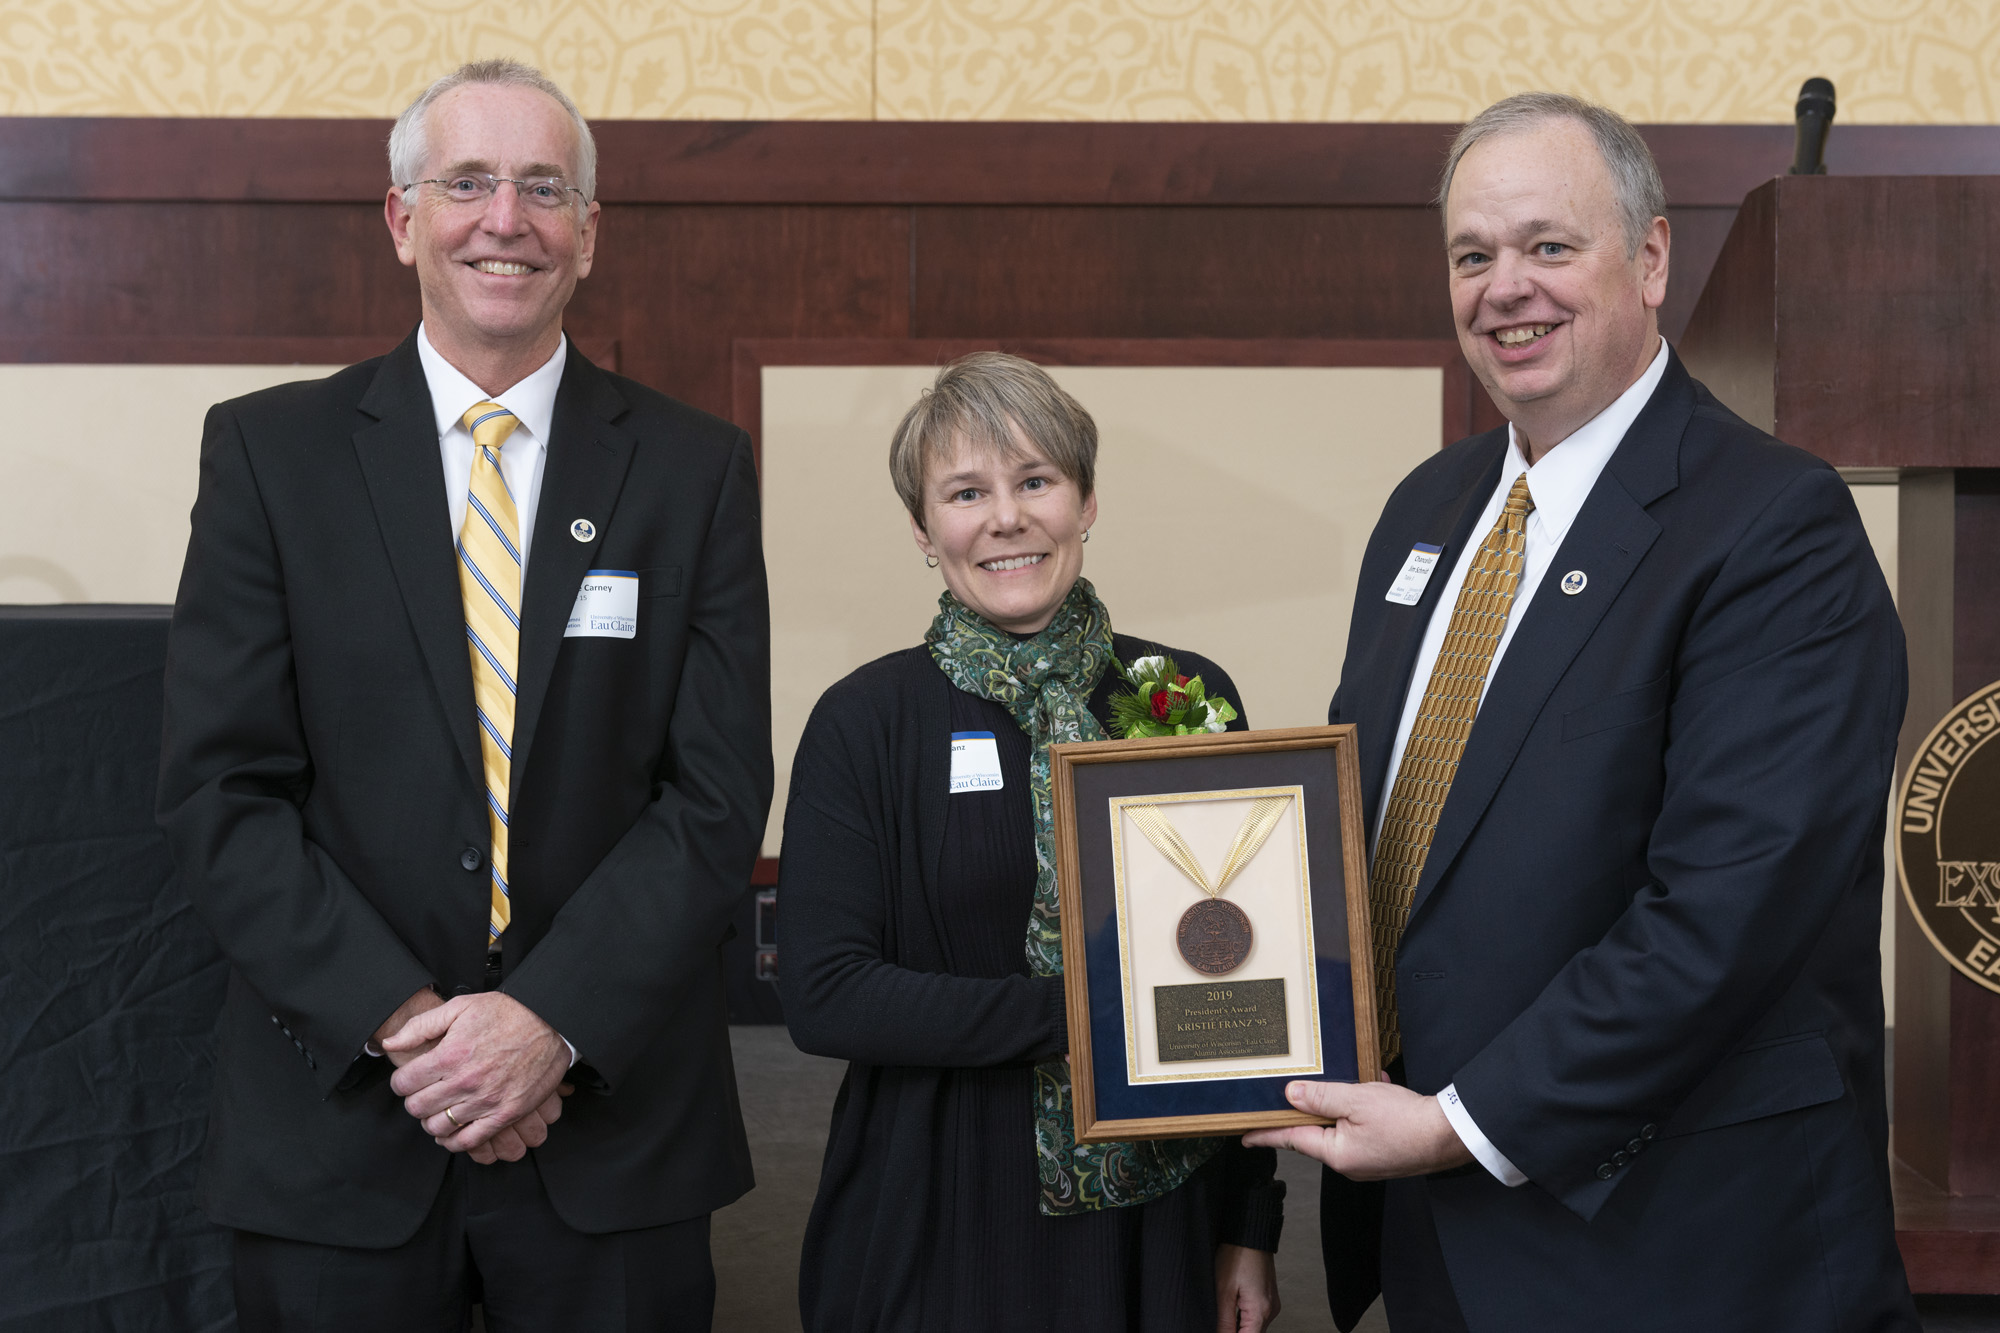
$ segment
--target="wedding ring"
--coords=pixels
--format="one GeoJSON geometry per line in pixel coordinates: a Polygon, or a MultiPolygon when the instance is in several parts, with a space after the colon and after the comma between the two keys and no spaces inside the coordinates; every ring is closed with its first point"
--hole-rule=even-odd
{"type": "Polygon", "coordinates": [[[453,1125],[459,1129],[463,1130],[466,1126],[457,1120],[453,1114],[451,1108],[447,1107],[444,1113],[453,1125]]]}

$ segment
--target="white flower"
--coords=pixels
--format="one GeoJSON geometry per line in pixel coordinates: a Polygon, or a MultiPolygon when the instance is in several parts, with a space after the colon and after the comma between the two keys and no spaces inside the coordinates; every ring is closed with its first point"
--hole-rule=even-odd
{"type": "Polygon", "coordinates": [[[1166,659],[1162,654],[1137,658],[1129,666],[1129,676],[1136,682],[1158,680],[1164,669],[1166,659]]]}
{"type": "Polygon", "coordinates": [[[1219,716],[1218,711],[1211,704],[1208,708],[1208,715],[1204,730],[1209,733],[1220,733],[1226,730],[1227,723],[1219,716]]]}

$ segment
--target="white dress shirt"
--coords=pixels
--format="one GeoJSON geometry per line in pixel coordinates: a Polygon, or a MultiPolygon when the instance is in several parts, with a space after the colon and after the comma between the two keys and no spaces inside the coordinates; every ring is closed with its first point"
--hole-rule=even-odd
{"type": "Polygon", "coordinates": [[[420,324],[417,349],[433,405],[443,463],[451,533],[455,543],[463,527],[475,444],[462,419],[465,412],[479,402],[494,401],[514,414],[519,424],[501,447],[500,469],[515,504],[521,527],[516,540],[523,580],[529,555],[557,392],[565,366],[568,342],[565,335],[549,361],[510,388],[496,395],[487,394],[437,352],[420,324]]]}
{"type": "MultiPolygon", "coordinates": [[[[461,531],[467,506],[475,443],[462,417],[476,403],[492,401],[514,413],[518,424],[501,446],[500,468],[521,525],[515,540],[521,559],[521,576],[524,583],[557,392],[566,362],[567,335],[546,363],[507,390],[491,396],[483,391],[435,349],[420,323],[416,346],[434,409],[445,480],[450,529],[455,544],[461,531]]],[[[370,1056],[381,1056],[381,1051],[371,1039],[363,1047],[370,1056]]],[[[572,1067],[579,1057],[575,1047],[564,1038],[572,1067]]]]}
{"type": "MultiPolygon", "coordinates": [[[[1516,629],[1560,549],[1561,543],[1604,468],[1659,384],[1667,365],[1668,350],[1663,338],[1656,355],[1641,376],[1606,409],[1529,466],[1510,422],[1508,449],[1496,487],[1474,525],[1437,602],[1418,655],[1393,746],[1388,773],[1397,774],[1477,543],[1498,519],[1515,480],[1525,472],[1534,506],[1526,523],[1525,565],[1520,586],[1482,685],[1481,702],[1494,679],[1516,629]]],[[[1462,1104],[1452,1084],[1436,1096],[1454,1130],[1474,1157],[1504,1185],[1519,1186],[1528,1178],[1485,1137],[1462,1104]]],[[[1385,792],[1375,830],[1378,841],[1390,800],[1385,792]]]]}

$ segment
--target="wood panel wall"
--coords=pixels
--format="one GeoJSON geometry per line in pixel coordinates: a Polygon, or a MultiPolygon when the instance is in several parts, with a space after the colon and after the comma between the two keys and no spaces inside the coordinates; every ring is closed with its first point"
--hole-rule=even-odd
{"type": "MultiPolygon", "coordinates": [[[[707,411],[731,416],[738,342],[825,339],[1011,344],[1068,339],[1359,340],[1453,338],[1432,190],[1453,127],[1433,125],[1252,125],[601,122],[597,127],[604,217],[597,264],[567,313],[569,331],[585,354],[707,411]]],[[[419,317],[415,277],[396,262],[383,222],[388,121],[0,118],[0,362],[333,363],[387,351],[419,317]]],[[[1680,335],[1745,194],[1789,165],[1793,132],[1786,126],[1641,126],[1663,168],[1676,244],[1663,331],[1680,335]]],[[[1835,173],[1904,175],[2000,172],[2000,127],[1835,127],[1827,159],[1835,173]]],[[[777,1018],[769,986],[749,980],[754,908],[746,902],[730,962],[735,1021],[777,1018]]],[[[1472,429],[1498,421],[1483,393],[1473,391],[1472,429]]]]}
{"type": "MultiPolygon", "coordinates": [[[[997,341],[1044,338],[1429,339],[1452,337],[1431,189],[1452,127],[1429,125],[1192,125],[608,122],[598,126],[606,209],[598,266],[571,306],[570,329],[584,347],[614,348],[623,372],[720,415],[732,411],[731,350],[738,339],[859,338],[997,341]]],[[[414,278],[396,262],[381,220],[387,121],[13,119],[0,127],[0,361],[94,361],[291,360],[389,347],[418,316],[414,278]]],[[[1745,192],[1789,164],[1792,132],[1784,126],[1643,127],[1667,177],[1676,244],[1665,331],[1678,336],[1745,192]]],[[[1835,127],[1828,159],[1836,172],[1898,174],[2000,171],[2000,129],[1979,127],[1835,127]]]]}

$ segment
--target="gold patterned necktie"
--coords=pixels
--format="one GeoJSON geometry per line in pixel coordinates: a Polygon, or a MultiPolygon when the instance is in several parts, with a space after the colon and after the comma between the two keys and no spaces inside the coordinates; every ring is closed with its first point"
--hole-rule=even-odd
{"type": "Polygon", "coordinates": [[[522,562],[518,544],[518,512],[499,465],[501,447],[519,423],[515,415],[495,402],[480,402],[461,417],[475,443],[466,510],[457,549],[462,598],[471,663],[490,830],[490,902],[488,947],[496,949],[510,919],[508,876],[509,797],[518,664],[522,562]]]}
{"type": "Polygon", "coordinates": [[[1524,472],[1513,484],[1500,515],[1475,556],[1461,588],[1397,772],[1375,856],[1370,889],[1372,947],[1384,1067],[1401,1052],[1394,972],[1395,957],[1438,822],[1479,707],[1483,687],[1521,581],[1525,562],[1526,520],[1534,505],[1524,472]]]}

